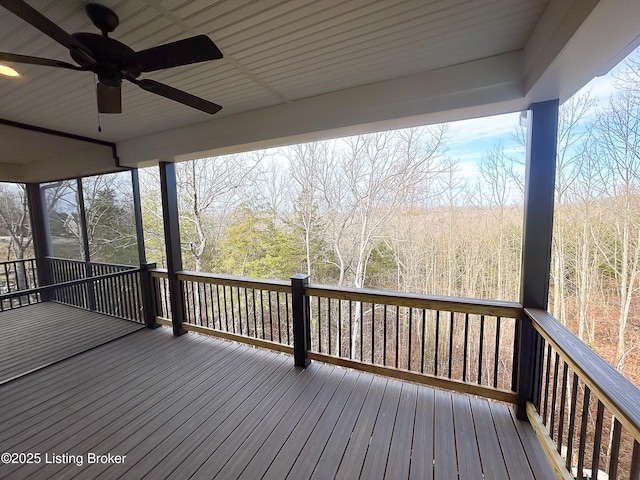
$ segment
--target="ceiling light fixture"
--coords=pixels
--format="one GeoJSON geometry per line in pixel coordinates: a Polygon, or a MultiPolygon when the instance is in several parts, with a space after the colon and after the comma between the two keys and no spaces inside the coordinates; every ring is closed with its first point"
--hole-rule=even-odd
{"type": "Polygon", "coordinates": [[[10,67],[3,64],[0,64],[0,75],[2,75],[10,77],[17,77],[21,75],[14,69],[10,67]]]}

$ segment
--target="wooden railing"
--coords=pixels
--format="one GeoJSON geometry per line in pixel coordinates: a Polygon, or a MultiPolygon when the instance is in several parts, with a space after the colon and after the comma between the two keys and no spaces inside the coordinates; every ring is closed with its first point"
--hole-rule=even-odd
{"type": "Polygon", "coordinates": [[[47,257],[53,282],[68,281],[83,278],[88,278],[89,274],[95,275],[95,276],[135,269],[137,267],[129,265],[125,265],[97,262],[87,262],[80,260],[67,259],[55,257],[47,257]]]}
{"type": "Polygon", "coordinates": [[[140,282],[140,269],[134,266],[80,261],[76,260],[47,257],[51,279],[51,283],[58,286],[52,291],[50,299],[62,303],[137,322],[144,323],[142,308],[143,303],[140,282]]]}
{"type": "MultiPolygon", "coordinates": [[[[307,284],[304,288],[304,303],[308,310],[306,331],[310,339],[305,353],[307,358],[515,403],[516,378],[515,359],[517,355],[516,330],[522,310],[518,303],[461,299],[357,289],[349,289],[307,284]]],[[[294,346],[294,319],[292,287],[291,282],[244,278],[185,271],[178,273],[185,309],[184,330],[205,333],[291,353],[294,346]]],[[[166,270],[155,269],[150,272],[154,282],[156,316],[159,323],[169,325],[171,318],[166,270]]]]}
{"type": "MultiPolygon", "coordinates": [[[[182,286],[185,308],[185,329],[213,335],[289,353],[293,352],[293,332],[290,283],[285,281],[263,280],[235,277],[198,272],[181,272],[178,276],[182,286]]],[[[155,281],[155,302],[159,322],[167,324],[171,317],[169,305],[168,285],[166,279],[166,273],[160,270],[153,270],[151,274],[155,281]]]]}
{"type": "Polygon", "coordinates": [[[640,391],[623,376],[547,312],[542,310],[526,309],[525,313],[539,335],[539,351],[542,370],[541,383],[538,388],[539,393],[527,407],[527,414],[546,451],[548,457],[553,459],[557,475],[568,479],[572,478],[640,479],[640,391]]]}
{"type": "MultiPolygon", "coordinates": [[[[36,263],[35,259],[22,259],[12,261],[0,262],[0,295],[33,289],[38,286],[36,263]]],[[[39,295],[35,294],[27,295],[14,296],[0,301],[0,311],[40,302],[39,295]]]]}
{"type": "Polygon", "coordinates": [[[509,402],[515,401],[516,329],[522,310],[517,303],[476,300],[360,289],[341,288],[310,284],[305,287],[305,295],[309,298],[311,343],[308,358],[360,369],[509,402]]]}
{"type": "Polygon", "coordinates": [[[0,311],[37,303],[43,300],[51,300],[77,307],[87,309],[137,322],[144,323],[142,307],[143,303],[141,287],[141,269],[133,266],[83,261],[53,257],[47,257],[44,266],[47,271],[48,280],[47,285],[39,285],[38,278],[37,263],[35,259],[27,259],[0,263],[0,311]]]}
{"type": "Polygon", "coordinates": [[[140,269],[135,268],[129,270],[110,273],[95,276],[88,278],[81,278],[37,287],[27,290],[9,293],[0,295],[0,302],[11,301],[20,296],[32,296],[44,297],[54,301],[58,298],[66,299],[65,303],[72,306],[95,311],[124,319],[141,323],[145,322],[142,310],[142,299],[138,290],[140,269]],[[91,309],[87,306],[90,302],[86,300],[87,291],[93,291],[95,303],[91,309]]]}

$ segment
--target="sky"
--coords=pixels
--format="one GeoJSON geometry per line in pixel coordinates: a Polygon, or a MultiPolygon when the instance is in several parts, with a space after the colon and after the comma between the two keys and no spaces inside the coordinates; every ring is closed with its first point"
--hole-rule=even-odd
{"type": "MultiPolygon", "coordinates": [[[[458,161],[459,174],[468,181],[473,181],[479,176],[478,163],[485,154],[497,143],[501,143],[506,154],[518,153],[522,156],[522,151],[514,140],[513,135],[519,124],[519,113],[508,114],[451,122],[449,127],[448,155],[458,161]]],[[[606,105],[614,90],[614,76],[624,68],[624,60],[605,75],[595,78],[576,94],[578,95],[589,90],[598,101],[599,105],[606,105]]],[[[636,49],[629,57],[640,58],[640,49],[636,49]]]]}

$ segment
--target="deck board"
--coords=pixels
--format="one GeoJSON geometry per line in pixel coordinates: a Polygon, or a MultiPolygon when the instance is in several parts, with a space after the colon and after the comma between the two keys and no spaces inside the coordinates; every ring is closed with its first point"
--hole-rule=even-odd
{"type": "Polygon", "coordinates": [[[395,423],[390,444],[389,459],[386,466],[385,476],[388,478],[409,478],[409,474],[412,454],[417,395],[418,389],[416,385],[406,383],[402,385],[402,391],[395,423]]]}
{"type": "Polygon", "coordinates": [[[496,403],[489,404],[500,442],[502,451],[510,478],[516,478],[524,480],[529,480],[534,478],[533,473],[527,459],[521,441],[514,441],[519,438],[509,410],[506,406],[496,403]]]}
{"type": "Polygon", "coordinates": [[[413,480],[432,480],[434,467],[434,427],[433,429],[435,414],[434,412],[435,400],[434,396],[435,390],[431,389],[420,388],[417,393],[417,397],[412,450],[409,478],[413,480]]]}
{"type": "MultiPolygon", "coordinates": [[[[137,375],[137,378],[159,382],[156,388],[149,388],[148,381],[139,388],[130,382],[124,381],[117,382],[122,388],[116,395],[105,396],[103,402],[85,405],[92,411],[89,417],[78,417],[72,413],[60,419],[58,411],[48,410],[48,416],[42,422],[39,434],[22,441],[16,448],[28,448],[32,451],[53,452],[99,451],[103,448],[110,448],[107,442],[118,445],[122,439],[138,431],[145,421],[150,422],[163,412],[158,406],[179,394],[186,395],[189,384],[203,371],[196,369],[185,374],[179,368],[162,375],[156,374],[167,370],[162,361],[161,346],[154,352],[158,356],[149,358],[157,360],[158,370],[154,376],[137,375]]],[[[43,471],[38,473],[41,478],[60,478],[77,473],[72,469],[62,472],[64,465],[45,465],[43,471]]],[[[191,358],[187,350],[182,357],[185,361],[207,352],[205,348],[195,348],[191,358]]],[[[104,368],[98,378],[106,385],[112,384],[104,368]]],[[[225,351],[214,354],[214,358],[224,356],[225,351]]],[[[30,471],[26,471],[24,478],[29,478],[30,471]]],[[[23,478],[17,474],[14,478],[23,478]]]]}
{"type": "Polygon", "coordinates": [[[310,417],[304,425],[299,424],[296,431],[288,438],[286,443],[272,462],[265,474],[265,478],[269,479],[300,478],[309,478],[313,472],[313,468],[317,463],[329,438],[339,421],[339,417],[344,411],[346,405],[353,392],[354,386],[357,382],[358,372],[347,371],[336,391],[319,417],[310,417]]]}
{"type": "MultiPolygon", "coordinates": [[[[198,445],[220,424],[217,415],[226,416],[225,408],[230,409],[236,408],[246,397],[246,392],[250,388],[249,383],[255,379],[259,381],[267,376],[274,375],[278,369],[286,368],[282,359],[273,359],[265,365],[261,360],[254,368],[247,369],[246,374],[238,377],[230,376],[227,369],[221,372],[224,376],[217,384],[216,392],[212,392],[209,396],[200,397],[200,401],[205,401],[204,405],[194,403],[193,407],[201,406],[196,414],[189,416],[189,410],[181,410],[176,416],[179,427],[172,431],[170,429],[158,430],[154,433],[154,437],[162,435],[163,439],[160,443],[153,439],[144,439],[146,453],[138,463],[128,465],[129,470],[121,469],[131,476],[142,475],[152,470],[152,477],[164,478],[177,466],[170,461],[189,455],[194,446],[198,445]],[[164,462],[157,462],[161,458],[164,462]]],[[[248,358],[262,359],[263,351],[259,354],[248,358]]],[[[235,362],[230,368],[238,368],[235,362]]]]}
{"type": "MultiPolygon", "coordinates": [[[[341,479],[360,478],[362,467],[378,413],[383,399],[386,386],[388,381],[382,378],[375,378],[370,387],[369,391],[360,411],[360,414],[357,420],[344,453],[341,457],[341,461],[335,478],[341,479]]],[[[324,470],[318,470],[318,478],[323,478],[324,470]]],[[[338,459],[337,457],[332,460],[337,463],[338,459]]],[[[347,435],[350,433],[346,431],[342,435],[347,435]]]]}
{"type": "MultiPolygon", "coordinates": [[[[375,424],[369,443],[364,463],[361,472],[361,477],[369,479],[380,479],[384,477],[391,443],[392,436],[402,389],[403,385],[398,382],[388,382],[375,424]]],[[[404,448],[410,448],[407,444],[404,448]]]]}
{"type": "Polygon", "coordinates": [[[442,391],[436,390],[435,395],[435,418],[434,422],[435,428],[434,438],[436,439],[434,451],[434,478],[437,480],[446,480],[456,478],[458,470],[456,459],[455,431],[454,429],[451,393],[442,391]]]}
{"type": "Polygon", "coordinates": [[[471,405],[481,461],[486,478],[498,480],[506,480],[509,478],[500,444],[488,403],[482,400],[475,398],[471,398],[471,405]]]}
{"type": "Polygon", "coordinates": [[[314,362],[305,370],[294,367],[290,356],[193,334],[173,338],[170,328],[161,328],[128,335],[0,385],[0,450],[14,452],[64,453],[81,456],[83,464],[0,465],[0,478],[121,478],[128,479],[239,478],[289,479],[373,478],[459,478],[518,478],[552,478],[552,472],[530,426],[516,420],[510,407],[500,404],[314,362]],[[124,464],[86,464],[87,453],[126,455],[124,464]]]}
{"type": "Polygon", "coordinates": [[[0,384],[30,372],[44,367],[138,330],[144,327],[140,324],[52,302],[46,302],[0,312],[0,322],[3,326],[3,335],[0,339],[0,384]]]}
{"type": "MultiPolygon", "coordinates": [[[[171,474],[178,475],[180,471],[195,471],[205,462],[209,454],[209,449],[215,449],[222,443],[228,434],[236,425],[226,421],[232,418],[239,423],[258,402],[259,396],[267,394],[275,387],[292,368],[283,358],[271,359],[268,368],[260,370],[259,374],[251,378],[245,377],[240,383],[234,382],[234,388],[229,389],[230,399],[221,398],[222,403],[213,405],[207,408],[210,414],[206,421],[193,431],[186,431],[178,448],[174,449],[174,456],[165,457],[150,469],[150,478],[165,478],[171,474]],[[254,389],[249,381],[263,382],[260,388],[254,389]]],[[[174,442],[169,437],[167,446],[171,447],[174,442]]]]}
{"type": "MultiPolygon", "coordinates": [[[[251,412],[251,420],[259,418],[259,422],[249,421],[246,429],[240,429],[228,438],[220,449],[212,454],[209,460],[196,473],[193,478],[209,479],[213,477],[223,479],[240,477],[252,461],[261,451],[263,459],[265,451],[262,446],[269,445],[268,452],[272,452],[272,445],[269,441],[272,435],[276,445],[281,437],[287,435],[290,431],[291,426],[297,422],[313,400],[321,391],[327,382],[332,376],[336,378],[341,376],[339,371],[325,365],[315,365],[302,376],[297,383],[291,386],[269,410],[268,415],[251,412]],[[218,456],[228,460],[216,471],[217,466],[222,464],[218,456]],[[313,377],[308,381],[304,380],[309,378],[312,373],[313,377]]],[[[274,452],[280,451],[276,447],[274,452]]]]}
{"type": "Polygon", "coordinates": [[[459,475],[459,480],[472,480],[478,478],[479,474],[482,470],[479,453],[478,440],[476,436],[476,429],[473,422],[469,398],[461,395],[452,395],[454,416],[454,424],[459,475]]]}
{"type": "Polygon", "coordinates": [[[287,478],[293,480],[300,478],[310,478],[314,479],[334,477],[341,463],[335,459],[342,459],[346,448],[361,412],[363,406],[370,390],[373,386],[373,381],[379,383],[382,379],[366,375],[361,375],[358,382],[355,382],[352,392],[332,431],[316,464],[305,462],[304,456],[298,458],[294,467],[287,478]]]}
{"type": "Polygon", "coordinates": [[[519,435],[531,468],[535,478],[543,478],[547,473],[546,467],[547,465],[547,460],[545,454],[539,447],[539,442],[535,433],[528,423],[525,422],[516,418],[515,410],[510,410],[511,416],[519,435]]]}
{"type": "Polygon", "coordinates": [[[22,406],[32,410],[53,396],[58,395],[71,385],[80,385],[84,388],[88,388],[96,381],[93,368],[94,362],[98,357],[105,367],[114,366],[125,367],[127,363],[122,361],[121,356],[127,355],[130,362],[137,358],[141,361],[145,360],[144,354],[160,343],[160,338],[146,336],[135,341],[135,350],[131,352],[130,339],[122,338],[114,350],[112,357],[105,359],[99,357],[100,352],[88,351],[80,357],[74,357],[66,360],[64,365],[56,364],[47,367],[47,375],[29,382],[14,382],[2,385],[3,394],[0,398],[0,421],[6,422],[13,416],[7,407],[16,401],[20,401],[22,406]],[[74,376],[68,376],[68,369],[73,370],[74,376]]]}
{"type": "MultiPolygon", "coordinates": [[[[216,365],[217,371],[211,381],[202,383],[182,397],[177,398],[173,406],[148,421],[144,418],[131,420],[117,434],[114,438],[108,438],[95,446],[95,450],[107,450],[113,448],[128,450],[135,449],[138,453],[137,458],[128,463],[109,468],[105,465],[92,466],[87,472],[90,478],[101,478],[99,474],[106,474],[106,478],[119,478],[126,475],[132,478],[142,478],[157,462],[151,461],[172,453],[177,446],[208,418],[211,412],[228,402],[241,401],[244,397],[242,392],[238,393],[239,389],[249,383],[256,375],[262,375],[263,379],[283,364],[279,359],[272,361],[263,357],[267,362],[266,367],[259,362],[256,369],[249,369],[248,374],[239,379],[228,373],[238,367],[237,357],[230,364],[216,365]],[[188,405],[190,409],[182,409],[181,404],[188,405]],[[163,416],[167,414],[171,415],[169,421],[163,416]]],[[[260,361],[260,356],[253,355],[243,359],[260,361]]]]}
{"type": "MultiPolygon", "coordinates": [[[[344,378],[345,371],[340,369],[330,369],[329,377],[321,386],[317,394],[310,390],[311,396],[305,398],[301,395],[292,408],[288,410],[286,414],[263,443],[270,446],[269,450],[261,448],[250,456],[250,460],[246,467],[238,478],[248,480],[263,478],[267,470],[276,459],[280,452],[284,457],[293,455],[297,444],[306,438],[322,414],[344,378]]],[[[224,472],[221,472],[220,478],[225,478],[224,472]]],[[[271,478],[283,478],[285,475],[277,476],[271,478]]]]}

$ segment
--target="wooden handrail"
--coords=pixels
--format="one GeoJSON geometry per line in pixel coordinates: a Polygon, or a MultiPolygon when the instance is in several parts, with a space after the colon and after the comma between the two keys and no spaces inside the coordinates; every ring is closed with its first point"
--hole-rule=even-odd
{"type": "Polygon", "coordinates": [[[512,302],[500,301],[418,294],[368,289],[361,289],[313,284],[308,284],[305,288],[305,294],[309,296],[366,302],[423,309],[465,313],[518,319],[522,317],[523,308],[518,302],[512,302]]]}
{"type": "Polygon", "coordinates": [[[640,443],[640,390],[550,314],[546,311],[538,309],[524,309],[525,314],[531,319],[533,326],[553,347],[566,363],[577,373],[579,377],[597,397],[632,435],[640,443]]]}
{"type": "MultiPolygon", "coordinates": [[[[314,284],[309,284],[305,288],[306,296],[370,302],[381,304],[445,311],[495,316],[519,319],[523,312],[522,306],[517,302],[500,301],[469,298],[417,294],[369,289],[361,289],[314,284]]],[[[287,281],[241,277],[203,272],[181,271],[177,273],[179,280],[223,285],[274,291],[291,292],[291,283],[287,281]]],[[[152,278],[167,278],[166,269],[157,269],[150,269],[152,278]]]]}
{"type": "Polygon", "coordinates": [[[222,285],[260,290],[264,290],[284,292],[291,292],[291,285],[289,281],[274,280],[268,279],[258,279],[254,278],[215,274],[203,272],[185,271],[176,272],[179,281],[193,281],[203,283],[222,285]]]}
{"type": "Polygon", "coordinates": [[[134,269],[125,270],[102,275],[89,277],[70,281],[47,285],[27,290],[23,290],[0,295],[0,301],[8,299],[31,295],[55,290],[61,288],[69,287],[87,283],[95,282],[127,274],[136,273],[140,271],[139,267],[134,269]]]}
{"type": "Polygon", "coordinates": [[[168,278],[168,273],[166,269],[158,268],[155,268],[147,270],[150,272],[151,277],[156,278],[168,278]]]}
{"type": "Polygon", "coordinates": [[[7,264],[22,263],[31,262],[31,261],[35,262],[37,260],[34,258],[29,258],[25,259],[18,259],[0,262],[0,266],[7,265],[7,264]]]}
{"type": "Polygon", "coordinates": [[[118,264],[112,263],[99,262],[91,261],[87,262],[83,260],[71,259],[64,258],[58,257],[53,257],[49,256],[45,258],[48,260],[53,260],[78,264],[89,264],[93,266],[103,266],[116,267],[124,269],[131,270],[138,268],[137,266],[133,265],[118,264]]]}

